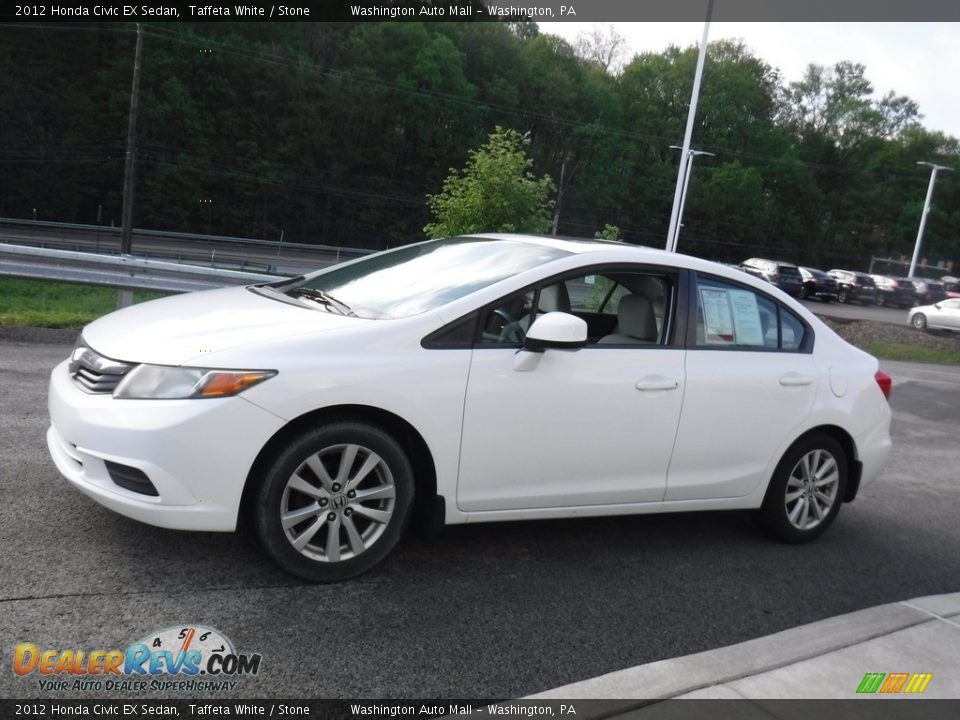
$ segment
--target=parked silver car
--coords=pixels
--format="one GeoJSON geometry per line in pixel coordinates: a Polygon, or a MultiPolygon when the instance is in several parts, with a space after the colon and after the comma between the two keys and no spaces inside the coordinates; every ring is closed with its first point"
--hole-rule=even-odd
{"type": "Polygon", "coordinates": [[[908,322],[918,329],[940,329],[951,330],[960,332],[960,298],[951,298],[929,305],[914,307],[908,314],[908,322]]]}

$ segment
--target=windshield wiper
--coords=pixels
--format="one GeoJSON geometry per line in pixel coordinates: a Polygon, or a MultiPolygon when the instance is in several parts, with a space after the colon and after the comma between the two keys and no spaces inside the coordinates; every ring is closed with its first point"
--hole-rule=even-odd
{"type": "Polygon", "coordinates": [[[326,292],[312,288],[306,287],[298,287],[291,291],[293,295],[303,296],[337,310],[341,314],[346,316],[357,317],[356,313],[353,312],[349,306],[326,292]]]}

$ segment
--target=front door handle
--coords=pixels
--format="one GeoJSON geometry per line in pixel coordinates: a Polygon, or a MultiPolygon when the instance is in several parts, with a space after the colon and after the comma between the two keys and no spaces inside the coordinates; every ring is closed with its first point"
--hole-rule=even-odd
{"type": "Polygon", "coordinates": [[[779,381],[780,385],[786,387],[796,387],[809,385],[813,382],[813,378],[810,376],[803,375],[793,372],[782,375],[779,381]]]}
{"type": "Polygon", "coordinates": [[[641,380],[636,383],[636,389],[640,391],[665,391],[674,390],[678,388],[680,384],[679,380],[660,376],[651,376],[641,380]]]}

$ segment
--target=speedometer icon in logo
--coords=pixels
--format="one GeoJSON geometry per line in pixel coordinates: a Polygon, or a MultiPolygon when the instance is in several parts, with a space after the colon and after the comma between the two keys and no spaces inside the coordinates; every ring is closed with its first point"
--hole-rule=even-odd
{"type": "MultiPolygon", "coordinates": [[[[136,645],[146,645],[151,655],[169,653],[169,657],[191,658],[190,665],[197,668],[207,668],[214,654],[221,657],[237,655],[232,641],[216,629],[198,625],[173,626],[151,634],[139,641],[136,645]]],[[[200,669],[200,674],[206,674],[204,670],[200,669]]]]}

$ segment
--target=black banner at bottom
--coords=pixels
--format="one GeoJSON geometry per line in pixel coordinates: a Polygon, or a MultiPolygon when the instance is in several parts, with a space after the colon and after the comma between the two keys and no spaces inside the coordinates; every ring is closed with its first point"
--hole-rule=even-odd
{"type": "Polygon", "coordinates": [[[421,700],[163,700],[149,699],[117,701],[84,699],[29,700],[0,700],[0,719],[26,718],[57,719],[77,717],[100,718],[277,718],[318,718],[324,720],[371,720],[375,718],[429,718],[526,720],[533,718],[564,718],[572,720],[599,720],[609,718],[636,720],[803,720],[819,717],[844,720],[954,720],[960,716],[960,700],[937,700],[874,697],[852,700],[566,700],[535,701],[421,700]]]}

